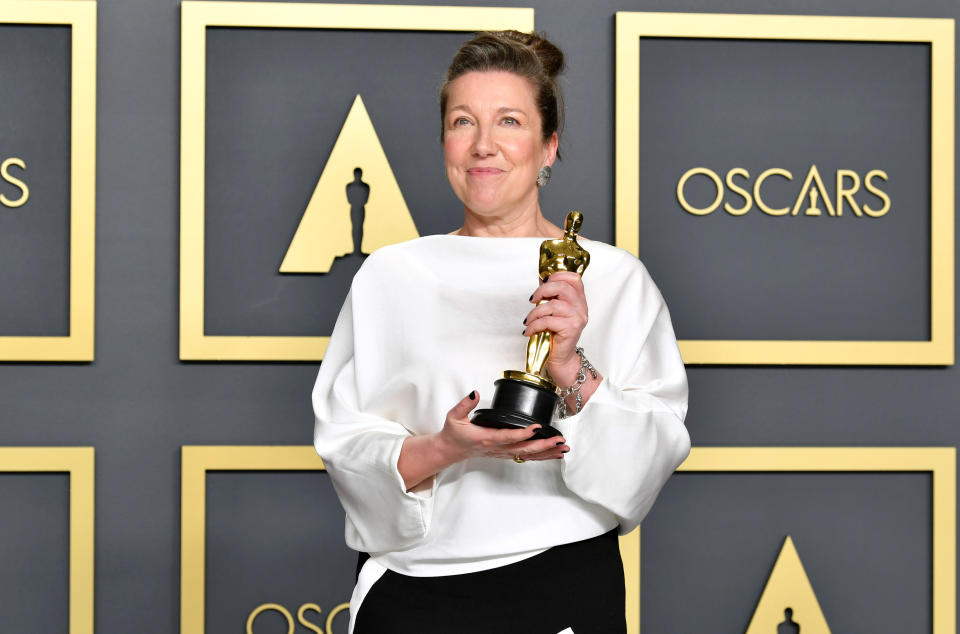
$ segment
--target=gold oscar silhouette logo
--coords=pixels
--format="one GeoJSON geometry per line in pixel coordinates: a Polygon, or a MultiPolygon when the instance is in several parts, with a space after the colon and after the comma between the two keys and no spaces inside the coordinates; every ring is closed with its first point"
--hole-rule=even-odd
{"type": "Polygon", "coordinates": [[[791,537],[787,536],[745,634],[811,634],[830,634],[830,630],[802,564],[791,537]]]}
{"type": "Polygon", "coordinates": [[[361,97],[357,94],[279,269],[281,273],[328,273],[337,257],[368,254],[383,246],[415,238],[419,235],[387,158],[361,97]]]}

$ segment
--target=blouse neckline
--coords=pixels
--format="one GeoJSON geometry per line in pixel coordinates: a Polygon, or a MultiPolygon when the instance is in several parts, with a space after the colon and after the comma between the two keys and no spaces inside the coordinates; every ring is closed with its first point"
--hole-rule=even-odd
{"type": "MultiPolygon", "coordinates": [[[[422,236],[422,238],[448,238],[472,240],[495,240],[510,241],[535,240],[539,241],[559,239],[548,236],[471,236],[456,234],[431,234],[433,235],[422,236]]],[[[582,236],[578,236],[578,240],[582,240],[588,242],[595,242],[595,240],[582,236]]]]}

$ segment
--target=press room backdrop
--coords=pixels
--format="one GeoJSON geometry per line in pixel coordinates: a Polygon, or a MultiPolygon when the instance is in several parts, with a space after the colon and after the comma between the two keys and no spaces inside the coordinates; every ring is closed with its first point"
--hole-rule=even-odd
{"type": "Polygon", "coordinates": [[[343,544],[343,513],[312,449],[310,391],[342,299],[363,256],[352,252],[355,241],[375,246],[388,237],[450,232],[463,215],[444,178],[435,90],[445,66],[468,30],[510,25],[544,31],[567,53],[565,155],[541,198],[545,212],[556,223],[572,208],[585,214],[584,235],[637,251],[666,296],[688,366],[691,394],[688,420],[695,453],[667,486],[643,526],[642,541],[627,540],[630,630],[646,634],[779,632],[954,632],[955,597],[955,448],[960,442],[953,332],[954,46],[955,2],[828,1],[530,1],[530,11],[322,11],[164,0],[0,4],[0,508],[0,631],[86,634],[96,632],[344,633],[355,557],[343,544]],[[643,12],[940,18],[940,22],[656,17],[643,12]],[[320,255],[298,272],[279,272],[299,228],[320,255]],[[339,244],[319,238],[310,225],[339,221],[339,244]],[[369,226],[355,236],[344,219],[365,213],[369,226]],[[95,322],[91,314],[95,201],[95,322]]]}

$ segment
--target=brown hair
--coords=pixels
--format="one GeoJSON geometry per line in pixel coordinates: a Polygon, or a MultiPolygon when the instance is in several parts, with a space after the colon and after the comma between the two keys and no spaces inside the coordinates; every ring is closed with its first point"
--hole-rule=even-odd
{"type": "Polygon", "coordinates": [[[440,89],[441,139],[443,138],[443,119],[446,114],[449,86],[452,81],[467,73],[477,71],[505,71],[524,77],[534,87],[535,99],[542,121],[542,138],[547,141],[555,131],[559,135],[562,131],[564,119],[564,103],[556,77],[564,70],[564,57],[559,48],[540,35],[509,30],[481,33],[461,46],[448,68],[440,89]]]}

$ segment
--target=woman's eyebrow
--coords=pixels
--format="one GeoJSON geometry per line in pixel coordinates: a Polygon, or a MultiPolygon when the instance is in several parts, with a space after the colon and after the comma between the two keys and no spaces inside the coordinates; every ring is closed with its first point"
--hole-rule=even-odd
{"type": "MultiPolygon", "coordinates": [[[[509,106],[502,106],[497,109],[497,113],[513,112],[526,115],[527,113],[521,108],[509,106]]],[[[466,104],[461,104],[459,105],[451,106],[448,111],[461,110],[472,114],[472,109],[466,104]]]]}

